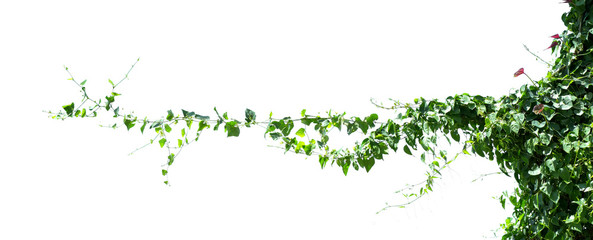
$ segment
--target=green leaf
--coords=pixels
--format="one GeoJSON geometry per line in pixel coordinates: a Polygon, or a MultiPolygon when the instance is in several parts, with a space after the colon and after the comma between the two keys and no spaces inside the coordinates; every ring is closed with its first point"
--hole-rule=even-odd
{"type": "Polygon", "coordinates": [[[71,104],[62,106],[62,107],[66,112],[68,116],[72,116],[73,115],[74,107],[74,103],[72,102],[71,104]]]}
{"type": "Polygon", "coordinates": [[[322,170],[326,165],[326,164],[329,160],[330,159],[326,156],[319,155],[319,162],[321,166],[322,170]]]}
{"type": "Polygon", "coordinates": [[[106,110],[109,111],[111,107],[111,103],[115,102],[114,101],[114,96],[107,96],[105,97],[107,101],[107,102],[105,106],[106,110]]]}
{"type": "Polygon", "coordinates": [[[301,117],[305,117],[306,113],[306,109],[302,109],[301,113],[301,117]]]}
{"type": "Polygon", "coordinates": [[[111,87],[115,87],[115,86],[111,79],[108,79],[108,82],[113,86],[111,87]]]}
{"type": "Polygon", "coordinates": [[[521,127],[518,122],[514,121],[513,121],[510,126],[511,131],[516,134],[518,134],[519,131],[521,127]]]}
{"type": "Polygon", "coordinates": [[[343,164],[342,167],[343,172],[345,176],[347,175],[350,165],[348,164],[343,164]]]}
{"type": "Polygon", "coordinates": [[[230,121],[225,124],[225,130],[227,133],[227,137],[238,137],[240,133],[240,129],[238,125],[237,121],[230,121]]]}
{"type": "Polygon", "coordinates": [[[184,137],[186,133],[185,128],[182,128],[181,132],[181,136],[184,137]]]}
{"type": "Polygon", "coordinates": [[[374,113],[365,118],[365,121],[370,128],[371,126],[371,128],[375,126],[374,123],[377,119],[378,121],[378,115],[374,113]]]}
{"type": "Polygon", "coordinates": [[[172,111],[173,110],[168,110],[168,114],[166,118],[169,122],[170,121],[173,119],[174,115],[172,111]]]}
{"type": "Polygon", "coordinates": [[[167,175],[168,171],[164,169],[162,169],[162,175],[165,176],[167,175]]]}
{"type": "Polygon", "coordinates": [[[85,80],[81,82],[80,85],[83,86],[84,86],[87,81],[88,80],[85,80]]]}
{"type": "Polygon", "coordinates": [[[175,157],[175,154],[171,153],[168,157],[168,161],[169,159],[168,164],[169,166],[172,165],[173,162],[175,157]]]}
{"type": "Polygon", "coordinates": [[[472,155],[465,149],[463,149],[462,152],[467,155],[472,155]]]}
{"type": "Polygon", "coordinates": [[[204,120],[202,120],[199,122],[199,126],[197,131],[199,132],[206,128],[209,128],[210,127],[208,123],[204,120]]]}
{"type": "Polygon", "coordinates": [[[533,126],[539,128],[543,128],[546,124],[546,122],[544,121],[540,122],[536,120],[534,120],[531,122],[533,126]]]}
{"type": "Polygon", "coordinates": [[[135,127],[135,121],[130,119],[124,118],[124,124],[127,128],[128,132],[129,130],[129,129],[133,127],[134,125],[135,127]]]}
{"type": "Polygon", "coordinates": [[[178,147],[181,147],[183,143],[184,142],[180,139],[178,139],[178,147]]]}
{"type": "Polygon", "coordinates": [[[562,110],[568,110],[572,108],[573,107],[573,103],[572,102],[577,98],[574,96],[570,95],[567,95],[559,97],[559,102],[557,102],[553,103],[554,107],[559,108],[562,110]]]}
{"type": "Polygon", "coordinates": [[[551,193],[550,198],[556,205],[558,203],[560,196],[559,198],[559,194],[557,190],[555,190],[551,193]]]}
{"type": "Polygon", "coordinates": [[[528,174],[534,176],[539,175],[541,172],[541,168],[539,167],[537,167],[532,170],[528,171],[528,174]]]}
{"type": "Polygon", "coordinates": [[[452,138],[457,142],[461,141],[460,140],[460,136],[457,129],[453,129],[455,130],[452,130],[450,134],[451,134],[452,138]]]}
{"type": "Polygon", "coordinates": [[[304,128],[300,128],[296,133],[297,136],[301,137],[305,137],[305,130],[304,128]]]}
{"type": "Polygon", "coordinates": [[[165,127],[165,131],[168,133],[170,133],[172,129],[168,124],[165,124],[164,127],[165,127]]]}
{"type": "Polygon", "coordinates": [[[143,120],[143,124],[140,129],[142,134],[143,134],[143,132],[147,123],[147,119],[146,118],[143,120]]]}
{"type": "Polygon", "coordinates": [[[412,155],[412,153],[408,145],[405,145],[404,148],[404,152],[408,154],[408,155],[412,155]]]}
{"type": "Polygon", "coordinates": [[[161,138],[159,141],[160,146],[161,148],[164,147],[165,143],[166,143],[166,139],[165,138],[161,138]]]}
{"type": "Polygon", "coordinates": [[[525,117],[523,113],[517,113],[513,115],[513,117],[517,122],[519,125],[523,125],[522,124],[524,121],[525,117]]]}
{"type": "Polygon", "coordinates": [[[246,109],[245,112],[245,121],[248,127],[249,125],[250,124],[254,124],[256,120],[256,113],[253,111],[249,109],[246,109]]]}
{"type": "Polygon", "coordinates": [[[278,138],[282,137],[282,134],[277,132],[271,132],[273,133],[269,133],[270,137],[272,137],[273,140],[277,140],[278,138]]]}
{"type": "Polygon", "coordinates": [[[195,112],[190,112],[183,109],[182,108],[182,113],[184,117],[184,118],[191,117],[195,116],[196,115],[195,112]]]}
{"type": "Polygon", "coordinates": [[[306,145],[305,142],[301,141],[299,141],[296,146],[295,148],[295,152],[298,153],[299,153],[302,148],[306,145]]]}

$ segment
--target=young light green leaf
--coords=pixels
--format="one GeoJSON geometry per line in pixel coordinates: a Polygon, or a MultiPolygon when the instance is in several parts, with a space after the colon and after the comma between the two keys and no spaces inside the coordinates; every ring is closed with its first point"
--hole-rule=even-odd
{"type": "Polygon", "coordinates": [[[175,157],[175,154],[171,153],[168,157],[168,161],[169,159],[168,164],[169,166],[172,165],[173,162],[175,157]]]}
{"type": "Polygon", "coordinates": [[[174,115],[172,111],[173,110],[168,110],[168,113],[166,118],[169,122],[170,121],[173,119],[174,115]]]}
{"type": "Polygon", "coordinates": [[[300,137],[305,137],[305,130],[304,128],[300,128],[295,134],[300,137]]]}
{"type": "Polygon", "coordinates": [[[143,132],[147,123],[147,118],[145,117],[144,121],[143,119],[143,124],[140,129],[142,134],[143,134],[143,132]]]}
{"type": "Polygon", "coordinates": [[[165,138],[161,138],[159,141],[160,146],[161,148],[164,147],[165,143],[166,143],[166,139],[165,138]]]}

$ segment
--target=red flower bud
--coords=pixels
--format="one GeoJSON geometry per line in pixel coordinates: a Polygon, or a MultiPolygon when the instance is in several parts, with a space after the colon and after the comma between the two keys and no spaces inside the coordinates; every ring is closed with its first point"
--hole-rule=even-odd
{"type": "Polygon", "coordinates": [[[552,48],[558,45],[560,43],[557,41],[553,41],[551,45],[546,49],[548,49],[552,48]]]}
{"type": "Polygon", "coordinates": [[[556,34],[552,36],[551,37],[551,38],[558,39],[562,38],[558,35],[560,34],[556,34]]]}
{"type": "Polygon", "coordinates": [[[514,73],[514,77],[517,77],[521,75],[522,74],[524,74],[524,68],[520,68],[519,70],[514,73]]]}

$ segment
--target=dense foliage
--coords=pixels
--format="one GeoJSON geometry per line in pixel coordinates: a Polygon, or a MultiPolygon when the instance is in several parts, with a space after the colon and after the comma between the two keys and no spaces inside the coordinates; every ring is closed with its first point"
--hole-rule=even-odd
{"type": "MultiPolygon", "coordinates": [[[[502,226],[506,232],[502,239],[590,239],[593,235],[593,182],[593,151],[593,106],[592,74],[593,62],[593,18],[591,14],[593,0],[567,0],[572,9],[561,17],[567,28],[563,33],[552,36],[551,51],[558,55],[546,77],[523,86],[511,94],[499,98],[465,94],[457,95],[441,100],[416,99],[412,105],[395,102],[391,105],[376,105],[396,112],[398,116],[380,122],[377,114],[361,117],[331,112],[326,115],[310,115],[303,109],[299,117],[274,118],[271,113],[264,121],[247,108],[243,119],[234,119],[214,108],[214,117],[205,116],[186,110],[179,112],[168,111],[166,117],[154,120],[121,113],[115,102],[119,94],[114,90],[127,76],[116,84],[110,81],[113,90],[111,94],[98,101],[87,96],[85,81],[79,83],[73,77],[69,78],[80,87],[83,99],[81,104],[67,104],[59,113],[49,113],[56,119],[95,117],[102,111],[112,112],[128,130],[138,126],[141,133],[154,132],[153,142],[169,152],[162,173],[166,177],[179,152],[187,145],[198,140],[202,132],[208,129],[225,131],[228,137],[239,137],[242,127],[264,126],[265,136],[282,144],[284,150],[310,156],[316,155],[322,168],[329,163],[339,166],[346,175],[351,168],[369,171],[377,160],[381,160],[392,151],[402,149],[408,155],[416,154],[429,168],[426,180],[418,191],[408,195],[417,198],[432,190],[433,181],[440,176],[440,171],[453,160],[437,145],[443,140],[460,142],[464,146],[461,152],[496,160],[502,172],[515,178],[519,186],[514,193],[501,196],[503,208],[508,200],[514,207],[514,214],[502,226]],[[348,133],[361,133],[363,137],[350,148],[331,148],[329,133],[332,128],[348,133]]],[[[526,75],[523,68],[515,73],[515,77],[526,75]]]]}

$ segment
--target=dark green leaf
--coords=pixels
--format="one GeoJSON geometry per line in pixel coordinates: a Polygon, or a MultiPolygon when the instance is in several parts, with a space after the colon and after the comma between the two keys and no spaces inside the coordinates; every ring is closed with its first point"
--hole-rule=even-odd
{"type": "Polygon", "coordinates": [[[195,112],[191,111],[193,112],[185,111],[187,110],[182,109],[182,113],[185,119],[186,118],[190,118],[196,115],[195,112]]]}
{"type": "Polygon", "coordinates": [[[277,132],[271,132],[273,133],[269,133],[270,137],[272,137],[273,140],[277,140],[278,138],[282,137],[282,134],[277,132]]]}
{"type": "Polygon", "coordinates": [[[150,129],[159,127],[160,126],[164,123],[163,122],[162,120],[158,120],[158,121],[153,122],[150,127],[150,129]]]}
{"type": "Polygon", "coordinates": [[[107,102],[105,106],[106,110],[109,111],[111,107],[111,103],[115,102],[114,101],[114,96],[107,96],[105,97],[107,101],[107,102]]]}
{"type": "Polygon", "coordinates": [[[240,133],[240,129],[238,125],[237,121],[230,121],[225,124],[225,130],[227,133],[227,137],[238,137],[240,133]]]}
{"type": "Polygon", "coordinates": [[[460,140],[460,136],[457,129],[455,129],[450,132],[450,133],[454,141],[455,140],[457,142],[461,141],[460,140]]]}
{"type": "Polygon", "coordinates": [[[253,111],[249,109],[246,109],[245,112],[245,120],[246,124],[251,124],[255,123],[256,119],[256,113],[253,111]]]}
{"type": "Polygon", "coordinates": [[[408,155],[412,155],[410,148],[409,149],[408,145],[405,145],[404,148],[404,152],[408,154],[408,155]]]}
{"type": "Polygon", "coordinates": [[[70,103],[72,104],[62,106],[62,108],[67,112],[65,113],[69,116],[72,116],[73,115],[74,107],[74,103],[70,103]]]}

